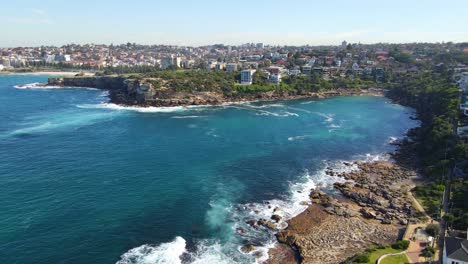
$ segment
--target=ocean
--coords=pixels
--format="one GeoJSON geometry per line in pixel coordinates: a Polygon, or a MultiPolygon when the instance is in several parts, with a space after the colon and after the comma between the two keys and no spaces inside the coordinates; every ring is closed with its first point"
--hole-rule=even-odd
{"type": "Polygon", "coordinates": [[[0,75],[0,263],[7,263],[235,263],[259,263],[268,257],[267,250],[275,244],[274,232],[261,228],[255,229],[246,224],[247,220],[270,217],[278,206],[276,213],[287,219],[305,210],[309,190],[319,184],[327,188],[341,179],[325,175],[326,166],[346,169],[342,161],[385,159],[385,153],[395,150],[388,142],[404,135],[407,130],[420,124],[410,118],[415,114],[412,109],[393,104],[383,97],[339,97],[324,99],[258,102],[212,106],[161,108],[125,107],[109,104],[106,91],[87,88],[18,88],[19,84],[46,82],[48,75],[0,75]],[[254,253],[244,254],[239,248],[248,242],[255,245],[254,253]]]}

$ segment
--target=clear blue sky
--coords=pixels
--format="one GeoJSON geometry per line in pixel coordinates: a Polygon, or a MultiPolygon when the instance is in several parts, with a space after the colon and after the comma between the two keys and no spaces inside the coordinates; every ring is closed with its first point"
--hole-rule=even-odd
{"type": "Polygon", "coordinates": [[[263,42],[267,44],[339,44],[342,40],[365,43],[386,42],[417,42],[468,41],[468,0],[394,0],[386,1],[364,0],[282,0],[256,0],[221,1],[207,0],[169,0],[165,1],[155,0],[89,0],[69,1],[47,0],[4,0],[0,5],[0,46],[5,47],[19,46],[60,45],[68,43],[117,43],[135,42],[145,44],[201,45],[218,43],[233,44],[240,44],[248,42],[263,42]]]}

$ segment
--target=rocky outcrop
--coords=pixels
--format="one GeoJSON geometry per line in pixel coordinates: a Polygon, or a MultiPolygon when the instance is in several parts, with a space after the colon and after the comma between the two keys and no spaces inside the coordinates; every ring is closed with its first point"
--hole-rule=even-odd
{"type": "Polygon", "coordinates": [[[391,244],[397,240],[400,229],[404,228],[408,221],[418,221],[414,218],[415,212],[406,196],[405,187],[411,177],[416,174],[412,171],[405,169],[393,163],[380,161],[371,163],[359,162],[344,164],[349,167],[357,165],[359,169],[348,173],[341,173],[329,168],[327,174],[342,177],[347,181],[334,183],[334,187],[339,193],[332,196],[318,189],[311,190],[309,197],[312,203],[303,213],[288,221],[288,227],[276,234],[278,241],[298,251],[302,259],[302,263],[339,263],[361,251],[377,244],[391,244]]]}
{"type": "Polygon", "coordinates": [[[356,95],[378,95],[368,90],[338,89],[333,91],[321,92],[316,93],[312,92],[299,93],[295,91],[273,91],[250,93],[235,93],[227,95],[221,93],[213,92],[188,91],[182,92],[170,87],[153,87],[152,83],[157,80],[151,78],[135,79],[131,79],[119,76],[95,76],[93,77],[79,77],[49,78],[47,85],[59,86],[82,87],[88,87],[109,90],[110,101],[117,104],[128,105],[165,107],[176,106],[205,105],[218,105],[227,102],[258,101],[281,100],[307,98],[324,98],[333,96],[356,95]]]}

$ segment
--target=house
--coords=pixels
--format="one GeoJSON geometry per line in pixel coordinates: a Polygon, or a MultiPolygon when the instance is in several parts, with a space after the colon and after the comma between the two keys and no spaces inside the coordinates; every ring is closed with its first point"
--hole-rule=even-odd
{"type": "Polygon", "coordinates": [[[312,71],[312,66],[303,66],[302,69],[302,73],[306,75],[310,75],[312,71]]]}
{"type": "Polygon", "coordinates": [[[290,70],[289,70],[288,74],[291,75],[299,75],[301,73],[300,69],[292,69],[290,70]]]}
{"type": "Polygon", "coordinates": [[[463,92],[468,92],[468,72],[462,72],[460,76],[460,80],[458,82],[459,88],[463,90],[463,92]]]}
{"type": "Polygon", "coordinates": [[[276,84],[279,84],[281,81],[281,74],[279,73],[275,74],[271,74],[269,77],[269,82],[276,84]]]}
{"type": "Polygon", "coordinates": [[[253,74],[254,74],[256,70],[250,69],[246,70],[242,70],[241,73],[241,84],[246,85],[251,85],[253,81],[253,74]]]}
{"type": "Polygon", "coordinates": [[[445,237],[444,249],[443,254],[443,264],[468,264],[468,240],[460,238],[454,237],[445,237]]]}
{"type": "Polygon", "coordinates": [[[225,68],[227,72],[230,72],[237,71],[238,66],[237,63],[229,63],[225,66],[227,67],[225,68]]]}

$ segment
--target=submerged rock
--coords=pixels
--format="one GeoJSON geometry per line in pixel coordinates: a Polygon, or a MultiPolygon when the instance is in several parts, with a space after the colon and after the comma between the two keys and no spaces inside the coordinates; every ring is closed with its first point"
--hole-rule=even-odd
{"type": "Polygon", "coordinates": [[[247,245],[243,245],[241,248],[241,251],[244,253],[249,253],[255,250],[255,249],[254,245],[250,244],[245,244],[247,245]]]}

